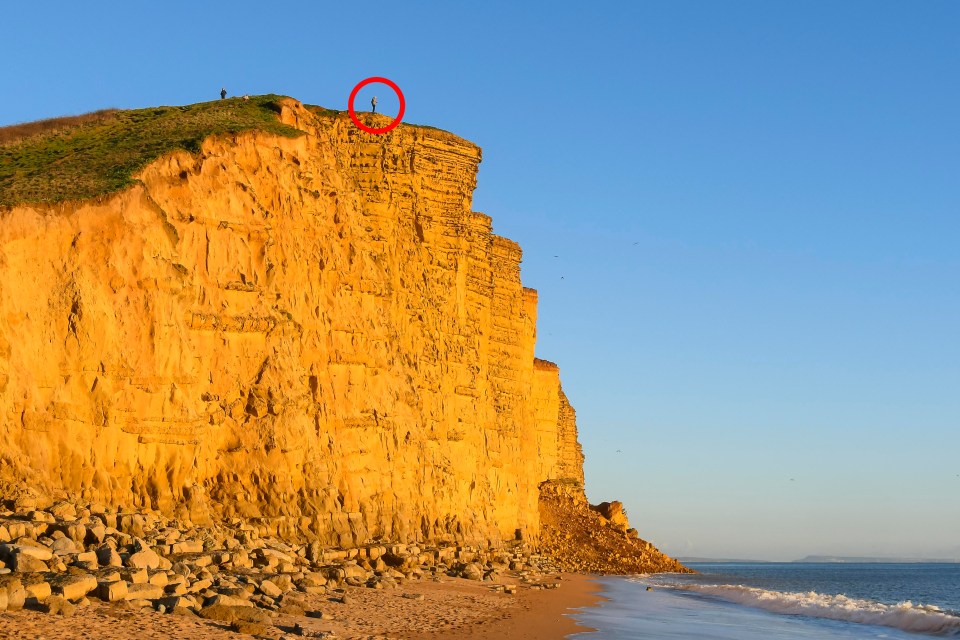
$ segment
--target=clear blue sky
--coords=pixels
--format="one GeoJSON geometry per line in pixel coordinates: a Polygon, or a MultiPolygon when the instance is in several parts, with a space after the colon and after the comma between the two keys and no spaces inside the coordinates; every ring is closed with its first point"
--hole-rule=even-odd
{"type": "MultiPolygon", "coordinates": [[[[334,108],[345,108],[350,89],[362,78],[378,74],[396,80],[407,96],[407,120],[452,130],[485,148],[474,209],[493,215],[496,231],[522,243],[524,281],[541,292],[539,355],[561,363],[564,385],[578,411],[590,499],[622,499],[641,534],[673,554],[789,559],[810,553],[960,556],[960,25],[960,1],[742,1],[381,3],[349,2],[169,2],[12,3],[4,9],[1,124],[112,107],[126,108],[214,100],[222,84],[233,94],[277,92],[334,108]]],[[[397,109],[388,91],[382,90],[379,111],[397,109]]]]}

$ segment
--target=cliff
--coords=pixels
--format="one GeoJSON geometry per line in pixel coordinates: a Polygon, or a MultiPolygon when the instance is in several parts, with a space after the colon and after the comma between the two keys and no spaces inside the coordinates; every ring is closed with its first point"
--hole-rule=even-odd
{"type": "MultiPolygon", "coordinates": [[[[491,232],[491,218],[470,209],[481,149],[439,129],[403,126],[382,137],[363,133],[345,116],[284,99],[274,104],[284,131],[230,130],[198,139],[191,151],[168,149],[133,175],[72,201],[61,191],[0,209],[0,482],[7,498],[33,492],[42,501],[66,496],[123,509],[150,509],[198,523],[242,517],[279,536],[315,538],[325,545],[349,547],[375,540],[492,542],[540,535],[539,484],[550,479],[584,480],[573,410],[562,390],[557,366],[534,358],[537,295],[520,284],[520,246],[491,232]]],[[[39,171],[26,194],[42,194],[44,173],[39,171]]]]}

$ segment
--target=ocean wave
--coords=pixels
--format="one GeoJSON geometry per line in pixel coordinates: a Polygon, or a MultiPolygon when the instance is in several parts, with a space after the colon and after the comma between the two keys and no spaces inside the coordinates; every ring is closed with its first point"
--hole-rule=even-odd
{"type": "Polygon", "coordinates": [[[800,615],[842,621],[890,627],[912,632],[945,636],[960,636],[960,615],[931,605],[915,604],[909,601],[891,605],[868,600],[852,598],[842,595],[828,595],[815,592],[799,593],[781,592],[737,585],[695,585],[669,585],[673,588],[701,593],[735,603],[759,608],[779,614],[800,615]]]}

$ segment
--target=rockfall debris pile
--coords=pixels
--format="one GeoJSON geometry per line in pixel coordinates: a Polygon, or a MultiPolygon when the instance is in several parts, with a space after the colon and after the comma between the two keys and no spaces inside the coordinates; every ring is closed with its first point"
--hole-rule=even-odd
{"type": "Polygon", "coordinates": [[[587,501],[581,484],[573,482],[546,482],[541,485],[539,506],[541,519],[540,552],[552,559],[559,568],[565,571],[602,574],[632,574],[662,572],[692,572],[679,562],[663,554],[651,544],[639,538],[636,529],[630,528],[626,515],[619,502],[606,503],[593,507],[587,501]]]}
{"type": "Polygon", "coordinates": [[[126,607],[151,609],[161,613],[193,615],[229,623],[234,631],[258,635],[264,633],[271,617],[281,614],[325,617],[322,611],[309,610],[304,598],[309,595],[325,595],[330,602],[347,602],[351,588],[393,589],[411,580],[451,577],[490,582],[491,590],[514,594],[519,589],[556,589],[549,574],[557,571],[556,565],[519,540],[501,549],[487,550],[465,546],[374,544],[352,549],[326,549],[315,543],[296,545],[271,537],[262,537],[256,524],[239,520],[213,527],[197,527],[188,522],[166,518],[156,512],[118,512],[96,504],[81,506],[63,501],[42,509],[22,499],[10,509],[0,509],[0,612],[27,609],[67,616],[96,599],[126,607]]]}

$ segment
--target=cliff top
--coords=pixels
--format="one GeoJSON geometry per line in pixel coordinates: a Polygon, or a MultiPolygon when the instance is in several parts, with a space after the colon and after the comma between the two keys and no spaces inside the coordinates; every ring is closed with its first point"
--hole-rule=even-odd
{"type": "MultiPolygon", "coordinates": [[[[254,130],[289,137],[296,137],[304,133],[279,121],[282,102],[291,98],[269,94],[177,106],[168,106],[131,110],[104,110],[78,116],[58,118],[0,128],[0,207],[87,199],[119,191],[134,184],[137,172],[164,154],[179,150],[197,152],[205,139],[211,136],[254,130]]],[[[319,118],[349,118],[348,113],[311,105],[303,105],[319,118]]]]}

